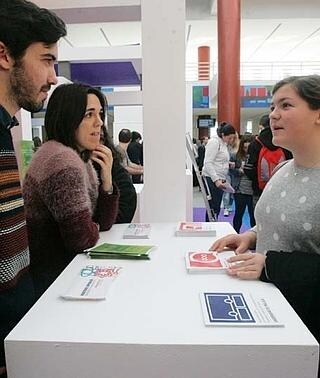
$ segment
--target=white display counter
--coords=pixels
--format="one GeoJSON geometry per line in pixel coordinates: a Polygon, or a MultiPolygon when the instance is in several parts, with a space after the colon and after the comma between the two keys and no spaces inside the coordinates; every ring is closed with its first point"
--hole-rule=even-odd
{"type": "MultiPolygon", "coordinates": [[[[159,247],[152,252],[150,261],[112,260],[108,262],[123,266],[123,273],[114,281],[106,301],[67,301],[58,297],[72,281],[82,266],[91,263],[99,265],[107,260],[89,260],[83,255],[77,256],[56,281],[8,336],[5,341],[9,378],[162,378],[222,378],[226,377],[245,378],[313,378],[317,377],[318,357],[318,344],[278,290],[273,285],[255,281],[242,281],[223,274],[187,274],[185,266],[184,255],[189,251],[209,248],[213,241],[212,237],[174,237],[175,224],[152,224],[150,240],[122,240],[122,234],[126,225],[115,225],[111,231],[101,233],[101,241],[137,244],[154,244],[159,247]],[[277,314],[285,322],[285,327],[276,328],[252,327],[205,327],[198,293],[205,290],[248,290],[263,294],[277,310],[277,314]]],[[[234,231],[228,223],[216,223],[219,237],[234,231]]]]}

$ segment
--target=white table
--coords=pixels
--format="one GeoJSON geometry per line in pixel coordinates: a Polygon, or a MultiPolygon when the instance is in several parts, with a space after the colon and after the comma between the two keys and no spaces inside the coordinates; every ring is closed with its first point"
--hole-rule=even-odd
{"type": "MultiPolygon", "coordinates": [[[[209,377],[262,378],[316,378],[318,359],[318,344],[277,289],[271,285],[257,281],[241,281],[223,274],[188,274],[185,269],[184,258],[186,251],[208,249],[213,241],[212,237],[174,237],[175,224],[152,224],[151,240],[137,241],[141,244],[155,243],[158,247],[153,253],[151,261],[112,261],[124,267],[122,274],[114,282],[107,300],[94,302],[62,300],[59,296],[83,265],[89,262],[84,255],[77,256],[73,261],[9,335],[6,340],[6,349],[9,378],[205,378],[209,377]],[[262,293],[270,300],[285,323],[285,328],[264,328],[206,327],[203,322],[199,298],[200,290],[248,290],[262,293]]],[[[101,233],[100,241],[127,242],[121,238],[125,225],[115,225],[110,232],[101,233]]],[[[227,223],[217,223],[218,237],[231,232],[233,228],[227,223]]],[[[128,242],[133,244],[138,242],[133,240],[128,242]]]]}

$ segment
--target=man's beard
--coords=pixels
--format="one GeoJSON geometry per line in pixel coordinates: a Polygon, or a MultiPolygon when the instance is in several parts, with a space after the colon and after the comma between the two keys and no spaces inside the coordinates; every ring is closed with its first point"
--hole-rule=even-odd
{"type": "MultiPolygon", "coordinates": [[[[41,101],[37,101],[36,97],[39,92],[32,83],[32,80],[28,76],[23,63],[21,59],[17,60],[13,68],[10,78],[10,96],[13,100],[19,107],[24,109],[30,112],[37,112],[41,110],[43,106],[45,100],[41,101]]],[[[48,91],[49,87],[48,86],[44,86],[43,89],[48,91]]]]}

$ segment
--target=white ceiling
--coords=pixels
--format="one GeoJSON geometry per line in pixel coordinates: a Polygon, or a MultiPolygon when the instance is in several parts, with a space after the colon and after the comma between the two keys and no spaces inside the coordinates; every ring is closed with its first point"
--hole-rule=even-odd
{"type": "MultiPolygon", "coordinates": [[[[241,62],[285,62],[320,61],[320,0],[295,1],[261,0],[241,0],[241,62]]],[[[68,35],[60,46],[87,47],[103,47],[136,44],[141,44],[141,26],[138,7],[130,6],[121,13],[121,20],[126,19],[131,21],[118,22],[112,18],[118,7],[102,7],[62,9],[56,10],[65,20],[73,22],[68,24],[68,35]],[[87,19],[91,22],[82,22],[87,19]],[[103,23],[104,18],[108,21],[103,23]],[[113,12],[109,9],[113,8],[113,12]]],[[[197,48],[202,45],[210,46],[212,63],[217,60],[216,0],[186,0],[186,7],[186,59],[187,63],[197,63],[197,48]]],[[[43,5],[44,1],[37,1],[43,5]]]]}
{"type": "MultiPolygon", "coordinates": [[[[281,64],[285,67],[292,65],[297,68],[301,63],[313,62],[313,71],[320,72],[320,0],[265,0],[241,0],[241,59],[242,65],[249,64],[276,63],[281,64]]],[[[38,4],[55,10],[67,23],[68,35],[61,43],[60,48],[101,47],[141,44],[141,29],[139,0],[67,0],[33,0],[38,4]],[[122,8],[118,5],[128,5],[122,8]]],[[[214,65],[217,60],[217,41],[216,0],[186,0],[186,63],[197,65],[197,51],[199,46],[205,45],[210,46],[211,56],[211,61],[214,65]]],[[[253,109],[242,113],[242,117],[249,119],[256,119],[261,113],[261,109],[253,109]]]]}

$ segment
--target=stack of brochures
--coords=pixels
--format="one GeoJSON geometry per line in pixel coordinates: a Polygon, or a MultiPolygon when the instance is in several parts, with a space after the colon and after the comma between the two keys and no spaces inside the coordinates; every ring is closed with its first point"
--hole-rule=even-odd
{"type": "Polygon", "coordinates": [[[111,285],[115,278],[120,274],[122,267],[111,265],[106,266],[104,265],[88,265],[82,267],[75,277],[70,287],[64,292],[60,295],[65,299],[72,300],[104,300],[111,285]]]}
{"type": "Polygon", "coordinates": [[[189,273],[216,273],[225,272],[231,265],[228,261],[229,258],[235,256],[234,251],[230,250],[226,250],[222,252],[210,251],[204,251],[188,252],[186,256],[186,268],[189,273]]]}
{"type": "Polygon", "coordinates": [[[124,232],[123,237],[125,239],[148,239],[150,234],[151,228],[151,227],[150,223],[132,223],[127,226],[127,227],[124,232]]]}
{"type": "Polygon", "coordinates": [[[177,236],[216,236],[216,226],[214,223],[206,222],[180,222],[177,227],[175,234],[177,236]]]}
{"type": "Polygon", "coordinates": [[[97,246],[87,251],[88,257],[95,259],[142,259],[147,260],[145,259],[150,259],[149,254],[155,246],[151,245],[138,245],[120,244],[116,244],[104,243],[97,246]]]}

